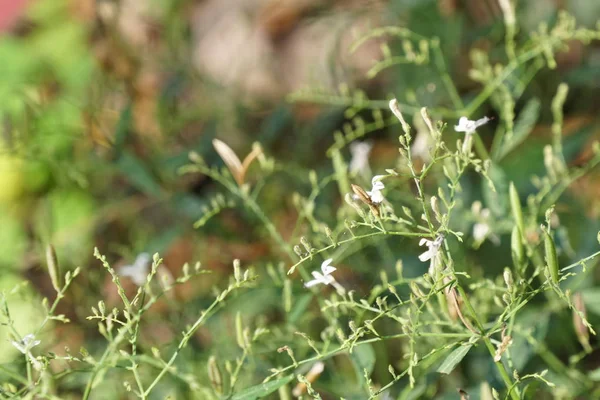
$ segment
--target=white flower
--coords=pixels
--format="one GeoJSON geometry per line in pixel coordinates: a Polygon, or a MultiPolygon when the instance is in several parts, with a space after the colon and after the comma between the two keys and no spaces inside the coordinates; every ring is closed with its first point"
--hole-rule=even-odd
{"type": "Polygon", "coordinates": [[[419,241],[419,246],[427,246],[428,250],[423,253],[419,256],[419,260],[423,262],[430,261],[429,274],[433,277],[435,273],[437,265],[439,262],[439,258],[438,256],[440,248],[444,238],[440,233],[434,241],[423,238],[419,241]]]}
{"type": "Polygon", "coordinates": [[[19,341],[11,341],[11,344],[16,348],[22,353],[25,354],[29,353],[31,349],[35,346],[39,345],[41,343],[40,340],[35,340],[35,336],[33,334],[29,334],[22,338],[23,339],[19,341]]]}
{"type": "Polygon", "coordinates": [[[486,208],[482,208],[481,202],[477,201],[473,203],[473,204],[471,209],[477,221],[473,226],[473,237],[475,241],[475,246],[478,247],[482,242],[488,238],[496,245],[500,244],[500,239],[496,235],[492,233],[489,221],[491,218],[491,214],[490,210],[486,208]]]}
{"type": "Polygon", "coordinates": [[[470,120],[466,117],[460,117],[458,125],[455,126],[455,130],[458,132],[463,132],[467,134],[473,134],[477,128],[489,122],[491,119],[487,117],[484,117],[478,120],[474,121],[470,120]]]}
{"type": "Polygon", "coordinates": [[[384,198],[381,190],[385,188],[384,184],[380,181],[385,175],[377,175],[372,178],[372,187],[371,191],[367,191],[368,196],[369,195],[371,202],[375,204],[379,204],[383,202],[384,198]]]}
{"type": "Polygon", "coordinates": [[[431,158],[429,151],[430,148],[434,143],[433,139],[428,131],[424,130],[419,130],[416,135],[414,140],[411,146],[411,155],[414,157],[418,157],[425,161],[429,161],[431,158]]]}
{"type": "Polygon", "coordinates": [[[349,167],[349,171],[352,173],[368,174],[370,169],[369,164],[368,157],[373,146],[370,142],[354,142],[350,144],[350,151],[352,156],[349,167]]]}
{"type": "Polygon", "coordinates": [[[474,239],[478,242],[484,241],[490,231],[490,227],[487,223],[479,222],[474,224],[473,229],[473,235],[474,239]]]}
{"type": "Polygon", "coordinates": [[[33,334],[29,334],[25,336],[19,341],[11,341],[12,345],[29,359],[32,364],[36,370],[41,370],[42,366],[41,362],[34,357],[31,352],[31,349],[35,346],[39,345],[41,343],[40,340],[35,340],[35,336],[33,334]]]}
{"type": "Polygon", "coordinates": [[[413,123],[416,133],[410,149],[413,158],[419,158],[425,162],[431,161],[430,148],[435,147],[435,141],[422,117],[415,114],[413,119],[413,123]]]}
{"type": "Polygon", "coordinates": [[[458,125],[455,126],[455,130],[458,132],[464,132],[465,136],[464,141],[462,147],[462,154],[469,155],[471,150],[473,137],[472,139],[473,134],[478,127],[484,125],[492,119],[485,117],[475,121],[472,121],[465,117],[460,117],[458,125]]]}
{"type": "Polygon", "coordinates": [[[305,287],[311,287],[320,284],[328,285],[333,283],[335,280],[331,274],[333,272],[337,269],[329,264],[333,261],[330,257],[322,263],[321,268],[322,274],[317,271],[313,271],[312,274],[315,279],[305,283],[305,287]]]}
{"type": "Polygon", "coordinates": [[[128,265],[121,267],[119,271],[119,275],[128,277],[138,286],[142,286],[146,281],[147,276],[149,272],[149,268],[151,264],[151,258],[150,254],[144,252],[138,255],[136,259],[132,265],[128,265]]]}

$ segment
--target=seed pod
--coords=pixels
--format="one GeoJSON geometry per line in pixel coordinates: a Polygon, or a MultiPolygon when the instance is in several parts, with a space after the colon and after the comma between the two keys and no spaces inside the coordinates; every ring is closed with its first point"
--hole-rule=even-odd
{"type": "Polygon", "coordinates": [[[216,360],[216,356],[211,356],[208,361],[208,373],[210,382],[212,386],[216,393],[220,395],[223,393],[222,382],[222,378],[220,370],[216,360]]]}
{"type": "Polygon", "coordinates": [[[521,205],[518,193],[513,183],[511,181],[509,189],[509,195],[512,213],[519,231],[522,237],[524,233],[524,224],[521,205]]]}
{"type": "Polygon", "coordinates": [[[511,235],[511,252],[514,264],[517,269],[519,269],[523,263],[525,256],[524,249],[521,236],[519,230],[517,226],[514,226],[511,235]]]}
{"type": "Polygon", "coordinates": [[[246,347],[245,338],[244,340],[243,326],[241,314],[238,310],[235,320],[236,335],[236,339],[237,343],[240,348],[245,349],[246,347]]]}
{"type": "Polygon", "coordinates": [[[579,292],[574,294],[572,298],[573,304],[573,323],[575,331],[579,341],[586,350],[590,348],[589,341],[589,331],[583,319],[586,318],[586,310],[582,295],[579,292]]]}
{"type": "Polygon", "coordinates": [[[57,293],[60,292],[61,282],[61,275],[59,265],[57,259],[56,253],[54,248],[50,243],[46,247],[46,260],[49,274],[53,288],[55,289],[57,293]]]}
{"type": "Polygon", "coordinates": [[[544,228],[544,242],[546,263],[547,263],[552,280],[556,285],[559,280],[559,270],[556,250],[554,242],[551,236],[548,231],[544,228]]]}
{"type": "Polygon", "coordinates": [[[364,204],[371,205],[372,203],[370,197],[363,188],[357,185],[351,183],[351,187],[353,191],[364,204]]]}
{"type": "Polygon", "coordinates": [[[292,282],[289,278],[284,281],[283,293],[284,307],[285,312],[288,313],[291,311],[292,307],[292,282]]]}

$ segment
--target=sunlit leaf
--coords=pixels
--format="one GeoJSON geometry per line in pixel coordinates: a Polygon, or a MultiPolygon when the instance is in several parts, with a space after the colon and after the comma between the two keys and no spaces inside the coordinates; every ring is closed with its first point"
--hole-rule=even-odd
{"type": "Polygon", "coordinates": [[[465,357],[472,347],[472,344],[468,344],[466,345],[462,345],[457,348],[446,358],[442,364],[438,367],[437,372],[445,374],[451,373],[454,369],[462,360],[465,357]]]}

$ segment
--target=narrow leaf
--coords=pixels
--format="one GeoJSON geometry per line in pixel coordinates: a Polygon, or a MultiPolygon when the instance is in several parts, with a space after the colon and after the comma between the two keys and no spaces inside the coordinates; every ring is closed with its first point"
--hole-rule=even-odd
{"type": "Polygon", "coordinates": [[[266,396],[274,392],[284,385],[290,382],[294,378],[293,374],[282,378],[257,385],[247,388],[239,392],[231,397],[231,400],[255,400],[266,396]]]}
{"type": "Polygon", "coordinates": [[[359,346],[354,347],[350,357],[353,363],[355,370],[358,379],[364,383],[365,380],[364,375],[364,370],[366,370],[369,375],[372,373],[375,364],[376,358],[375,352],[371,344],[364,344],[359,346]]]}
{"type": "Polygon", "coordinates": [[[462,345],[455,349],[444,361],[437,370],[438,373],[448,374],[453,371],[455,367],[459,364],[469,351],[472,347],[472,343],[467,345],[462,345]]]}
{"type": "Polygon", "coordinates": [[[496,155],[495,160],[498,161],[503,158],[526,139],[533,129],[539,117],[541,106],[540,99],[534,98],[529,100],[519,115],[515,122],[512,137],[504,142],[496,155]]]}

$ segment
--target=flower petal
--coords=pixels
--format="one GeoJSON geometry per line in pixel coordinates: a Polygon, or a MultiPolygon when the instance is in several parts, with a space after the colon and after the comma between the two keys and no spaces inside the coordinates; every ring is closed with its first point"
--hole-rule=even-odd
{"type": "Polygon", "coordinates": [[[336,268],[332,266],[325,266],[322,270],[324,276],[328,276],[335,271],[336,271],[336,268]]]}
{"type": "MultiPolygon", "coordinates": [[[[385,176],[386,175],[377,175],[372,178],[372,185],[374,186],[376,183],[381,181],[385,176]]],[[[382,181],[381,183],[383,184],[382,181]]]]}
{"type": "Polygon", "coordinates": [[[320,280],[315,279],[305,283],[304,286],[307,288],[309,288],[322,283],[320,280]]]}
{"type": "Polygon", "coordinates": [[[427,250],[427,251],[423,253],[418,257],[420,261],[424,262],[427,261],[431,259],[433,255],[431,250],[427,250]]]}

